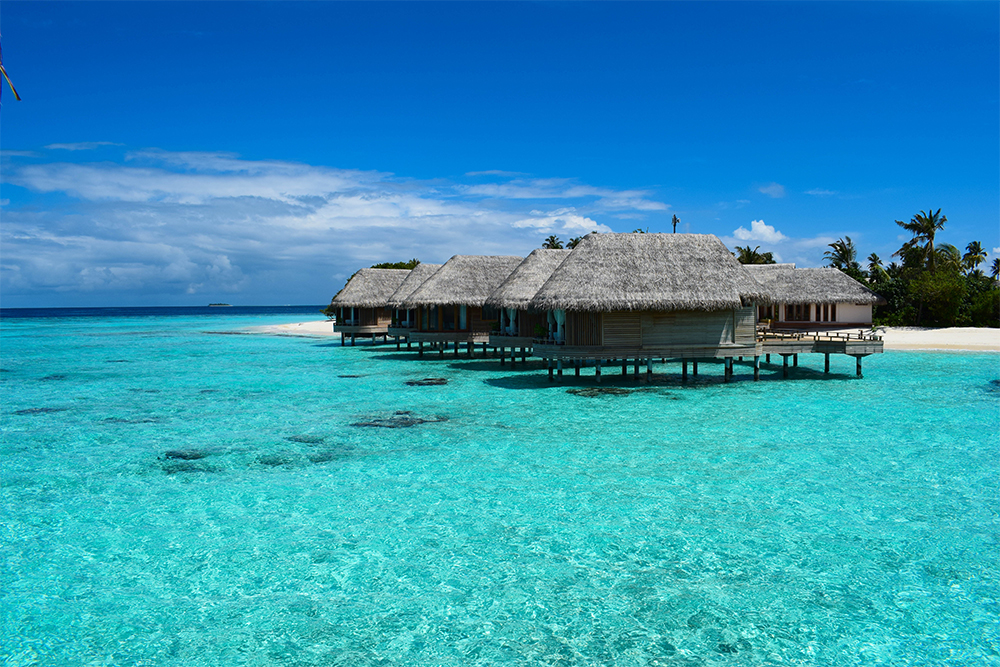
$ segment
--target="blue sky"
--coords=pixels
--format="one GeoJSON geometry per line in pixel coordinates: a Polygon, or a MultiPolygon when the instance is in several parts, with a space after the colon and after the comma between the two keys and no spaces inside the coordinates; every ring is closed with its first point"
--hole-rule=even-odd
{"type": "Polygon", "coordinates": [[[934,207],[950,219],[938,241],[961,246],[978,239],[995,258],[1000,252],[1000,4],[994,2],[634,3],[49,3],[6,0],[0,9],[4,64],[24,101],[4,91],[0,116],[0,303],[5,307],[326,303],[355,269],[383,260],[444,261],[453,254],[526,254],[551,233],[565,239],[591,231],[670,231],[672,214],[681,217],[680,231],[717,234],[729,245],[757,245],[801,266],[820,266],[827,243],[849,234],[863,257],[876,251],[887,263],[906,237],[894,222],[934,207]]]}

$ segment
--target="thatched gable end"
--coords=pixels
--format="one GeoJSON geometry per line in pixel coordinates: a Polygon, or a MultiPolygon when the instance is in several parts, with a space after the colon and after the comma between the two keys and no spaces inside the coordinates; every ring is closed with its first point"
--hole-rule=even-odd
{"type": "Polygon", "coordinates": [[[366,268],[360,270],[352,277],[341,291],[332,299],[331,306],[335,308],[340,307],[372,308],[385,307],[389,298],[400,286],[409,274],[411,270],[403,269],[376,269],[366,268]]]}
{"type": "Polygon", "coordinates": [[[450,259],[407,298],[400,305],[406,309],[428,306],[482,306],[492,291],[497,288],[524,259],[519,256],[491,256],[457,255],[450,259]]]}
{"type": "Polygon", "coordinates": [[[796,268],[792,265],[746,265],[751,273],[772,295],[775,302],[790,304],[814,303],[819,304],[848,303],[877,305],[886,303],[884,298],[838,269],[832,268],[796,268]]]}
{"type": "Polygon", "coordinates": [[[485,303],[486,305],[501,308],[526,309],[537,292],[561,263],[568,257],[572,250],[564,249],[536,249],[516,267],[512,273],[490,294],[485,303]]]}
{"type": "Polygon", "coordinates": [[[585,237],[545,283],[529,304],[534,309],[600,312],[621,311],[723,310],[736,309],[755,303],[771,303],[771,296],[733,256],[715,235],[641,233],[619,234],[591,234],[585,237]]]}
{"type": "Polygon", "coordinates": [[[410,296],[429,278],[439,269],[444,265],[438,264],[426,264],[422,263],[413,268],[409,274],[399,287],[388,299],[388,305],[393,308],[401,308],[404,301],[410,296]]]}

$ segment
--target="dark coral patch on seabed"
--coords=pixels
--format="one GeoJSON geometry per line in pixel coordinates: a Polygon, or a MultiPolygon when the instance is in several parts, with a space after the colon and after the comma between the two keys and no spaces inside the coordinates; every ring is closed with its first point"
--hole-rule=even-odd
{"type": "Polygon", "coordinates": [[[425,379],[407,381],[405,384],[409,386],[437,386],[446,385],[449,381],[445,378],[423,378],[425,379]]]}
{"type": "Polygon", "coordinates": [[[422,424],[429,423],[445,422],[449,419],[447,416],[439,415],[427,419],[413,416],[409,411],[397,411],[393,416],[385,418],[376,417],[368,420],[352,423],[351,426],[360,427],[375,427],[396,429],[397,428],[407,428],[422,424]]]}

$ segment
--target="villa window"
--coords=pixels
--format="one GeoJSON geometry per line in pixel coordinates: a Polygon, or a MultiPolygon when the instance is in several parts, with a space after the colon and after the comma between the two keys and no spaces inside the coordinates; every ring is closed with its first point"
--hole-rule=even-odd
{"type": "Polygon", "coordinates": [[[448,331],[455,331],[455,306],[444,306],[442,309],[442,314],[443,330],[448,331]]]}
{"type": "Polygon", "coordinates": [[[490,306],[483,306],[481,319],[485,321],[498,320],[499,318],[499,314],[498,310],[494,307],[490,306]]]}
{"type": "Polygon", "coordinates": [[[785,311],[785,321],[792,321],[807,322],[810,318],[810,304],[786,304],[785,311]]]}

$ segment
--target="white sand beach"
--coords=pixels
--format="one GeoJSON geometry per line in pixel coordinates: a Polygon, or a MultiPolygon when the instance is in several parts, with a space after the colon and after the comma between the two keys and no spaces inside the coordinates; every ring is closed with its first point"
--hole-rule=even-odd
{"type": "Polygon", "coordinates": [[[250,327],[245,330],[249,333],[256,333],[276,335],[297,336],[340,336],[333,332],[333,320],[319,320],[276,325],[250,327]]]}
{"type": "Polygon", "coordinates": [[[878,327],[877,332],[883,336],[885,350],[956,350],[979,351],[1000,351],[1000,329],[992,328],[958,327],[937,329],[916,327],[878,327]]]}
{"type": "MultiPolygon", "coordinates": [[[[886,350],[941,350],[1000,351],[1000,329],[992,328],[958,327],[937,329],[916,327],[878,327],[877,331],[883,338],[886,350]]],[[[335,336],[332,320],[320,320],[249,328],[248,332],[278,335],[303,336],[335,336]]],[[[852,333],[857,333],[858,329],[850,329],[852,333]]]]}

